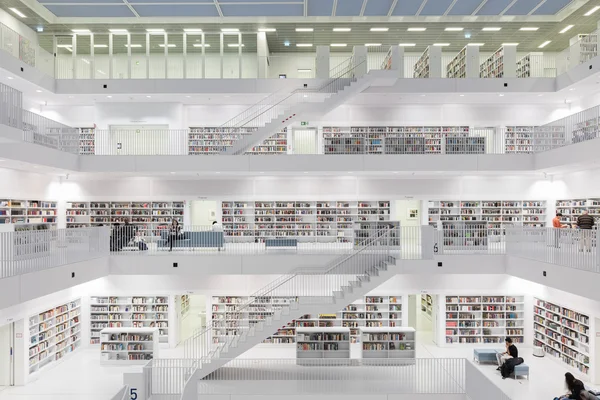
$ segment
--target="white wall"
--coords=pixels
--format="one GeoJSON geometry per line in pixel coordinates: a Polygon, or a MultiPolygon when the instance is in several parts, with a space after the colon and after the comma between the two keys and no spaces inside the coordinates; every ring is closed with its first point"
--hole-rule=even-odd
{"type": "Polygon", "coordinates": [[[0,10],[0,22],[16,32],[20,35],[26,38],[31,41],[31,44],[37,46],[38,40],[37,33],[20,21],[4,10],[0,10]]]}

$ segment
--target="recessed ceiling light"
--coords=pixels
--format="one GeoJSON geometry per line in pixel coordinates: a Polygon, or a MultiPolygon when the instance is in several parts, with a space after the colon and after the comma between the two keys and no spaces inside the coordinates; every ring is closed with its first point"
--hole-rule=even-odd
{"type": "Polygon", "coordinates": [[[386,32],[390,29],[386,27],[373,27],[375,28],[370,28],[370,31],[375,32],[386,32]]]}
{"type": "Polygon", "coordinates": [[[25,14],[24,14],[20,11],[17,9],[13,7],[12,7],[8,9],[12,10],[11,11],[17,15],[22,18],[27,18],[25,14]]]}
{"type": "Polygon", "coordinates": [[[112,95],[107,95],[109,96],[105,96],[108,98],[112,98],[112,95]]]}
{"type": "Polygon", "coordinates": [[[417,45],[414,43],[400,43],[399,46],[402,47],[413,47],[417,45]]]}
{"type": "Polygon", "coordinates": [[[126,29],[109,29],[109,32],[115,34],[127,34],[128,32],[128,30],[126,29]]]}
{"type": "Polygon", "coordinates": [[[486,27],[482,28],[482,31],[499,31],[503,28],[499,27],[486,27]]]}
{"type": "Polygon", "coordinates": [[[414,32],[419,32],[426,31],[427,28],[423,27],[410,27],[412,28],[408,28],[407,31],[414,32]]]}
{"type": "Polygon", "coordinates": [[[126,44],[123,46],[127,47],[136,48],[140,48],[143,46],[140,44],[132,44],[130,45],[126,44]]]}
{"type": "Polygon", "coordinates": [[[425,94],[421,94],[420,97],[425,97],[426,95],[425,94]]]}
{"type": "Polygon", "coordinates": [[[259,28],[258,31],[261,32],[276,32],[276,28],[259,28]]]}
{"type": "Polygon", "coordinates": [[[434,43],[433,46],[444,47],[450,46],[450,43],[434,43]]]}
{"type": "Polygon", "coordinates": [[[307,73],[313,71],[310,69],[298,69],[297,72],[302,73],[307,73]]]}
{"type": "Polygon", "coordinates": [[[536,31],[540,28],[536,27],[522,27],[518,30],[523,31],[536,31]]]}
{"type": "Polygon", "coordinates": [[[79,34],[83,34],[90,33],[90,30],[88,29],[72,29],[71,31],[74,33],[79,34]]]}
{"type": "Polygon", "coordinates": [[[11,76],[6,77],[10,80],[11,80],[14,78],[11,76]]]}
{"type": "Polygon", "coordinates": [[[499,94],[499,97],[504,97],[504,94],[499,94]]]}
{"type": "Polygon", "coordinates": [[[202,29],[198,28],[188,28],[183,30],[185,31],[183,32],[190,33],[201,33],[202,31],[202,29]]]}
{"type": "Polygon", "coordinates": [[[222,27],[221,32],[239,32],[239,29],[237,28],[223,28],[222,27]]]}
{"type": "Polygon", "coordinates": [[[368,47],[377,47],[383,45],[380,43],[366,43],[365,46],[368,47]]]}
{"type": "Polygon", "coordinates": [[[584,14],[584,16],[589,16],[591,15],[600,9],[600,6],[596,6],[594,7],[584,14]]]}
{"type": "Polygon", "coordinates": [[[36,92],[38,93],[42,93],[42,90],[37,89],[36,92]]]}
{"type": "Polygon", "coordinates": [[[170,172],[170,174],[175,174],[175,172],[170,172]]]}
{"type": "Polygon", "coordinates": [[[104,75],[106,75],[106,73],[101,70],[97,70],[98,73],[104,75]]]}
{"type": "Polygon", "coordinates": [[[145,30],[149,33],[164,33],[164,29],[160,28],[152,28],[151,29],[147,29],[145,30]]]}
{"type": "Polygon", "coordinates": [[[90,63],[90,61],[86,59],[82,59],[83,62],[89,65],[90,63]]]}
{"type": "Polygon", "coordinates": [[[502,43],[502,46],[517,46],[520,44],[518,43],[502,43]]]}
{"type": "Polygon", "coordinates": [[[209,44],[193,44],[193,47],[211,47],[211,45],[209,44]]]}
{"type": "Polygon", "coordinates": [[[151,96],[149,95],[147,95],[146,98],[151,98],[151,96]]]}
{"type": "Polygon", "coordinates": [[[299,43],[295,45],[297,46],[295,47],[312,47],[313,45],[314,44],[304,43],[299,43]]]}
{"type": "Polygon", "coordinates": [[[538,97],[542,97],[544,95],[542,94],[538,94],[538,97]]]}
{"type": "Polygon", "coordinates": [[[333,31],[336,32],[350,32],[351,30],[351,28],[333,28],[333,31]]]}
{"type": "Polygon", "coordinates": [[[295,31],[298,32],[312,32],[315,30],[312,28],[295,28],[295,31]]]}
{"type": "Polygon", "coordinates": [[[466,96],[463,94],[458,95],[461,97],[462,97],[466,96]]]}
{"type": "Polygon", "coordinates": [[[543,48],[552,42],[548,40],[549,41],[546,41],[539,45],[538,48],[543,48]]]}
{"type": "Polygon", "coordinates": [[[245,45],[243,44],[234,43],[230,43],[229,45],[228,43],[228,47],[245,47],[245,45]]]}
{"type": "Polygon", "coordinates": [[[109,45],[103,44],[94,44],[94,48],[107,48],[108,46],[109,45]]]}
{"type": "MultiPolygon", "coordinates": [[[[170,48],[176,47],[176,44],[167,44],[167,47],[170,48]]],[[[165,44],[159,44],[159,48],[160,47],[164,48],[165,46],[165,44]]],[[[133,48],[133,45],[132,46],[133,48]]]]}
{"type": "Polygon", "coordinates": [[[192,97],[188,95],[184,96],[187,98],[191,98],[192,97]]]}
{"type": "Polygon", "coordinates": [[[570,29],[574,27],[574,25],[569,25],[567,26],[560,31],[559,30],[559,34],[560,32],[561,34],[566,32],[570,30],[570,29]]]}
{"type": "Polygon", "coordinates": [[[58,47],[56,48],[62,48],[66,49],[66,50],[71,52],[73,51],[72,49],[72,45],[61,44],[56,46],[58,47]]]}
{"type": "Polygon", "coordinates": [[[348,45],[344,43],[333,43],[329,46],[334,47],[345,47],[348,45]]]}
{"type": "Polygon", "coordinates": [[[304,174],[308,174],[308,172],[306,171],[304,171],[304,174]]]}
{"type": "Polygon", "coordinates": [[[73,98],[75,97],[73,96],[68,96],[68,98],[72,99],[73,98]]]}
{"type": "Polygon", "coordinates": [[[483,46],[486,44],[484,43],[468,43],[468,46],[483,46]]]}
{"type": "Polygon", "coordinates": [[[571,91],[576,90],[574,88],[570,88],[569,91],[571,91]]]}
{"type": "Polygon", "coordinates": [[[446,26],[445,31],[462,31],[465,29],[462,27],[447,27],[446,26]]]}
{"type": "Polygon", "coordinates": [[[260,172],[260,174],[264,174],[264,172],[260,172]]]}

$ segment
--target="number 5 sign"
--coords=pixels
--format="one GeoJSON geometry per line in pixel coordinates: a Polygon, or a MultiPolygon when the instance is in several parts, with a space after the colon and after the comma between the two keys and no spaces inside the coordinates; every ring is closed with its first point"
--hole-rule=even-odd
{"type": "Polygon", "coordinates": [[[128,392],[128,397],[125,397],[129,400],[146,400],[145,388],[144,381],[144,376],[141,372],[139,373],[125,373],[123,376],[123,383],[129,387],[128,392]]]}

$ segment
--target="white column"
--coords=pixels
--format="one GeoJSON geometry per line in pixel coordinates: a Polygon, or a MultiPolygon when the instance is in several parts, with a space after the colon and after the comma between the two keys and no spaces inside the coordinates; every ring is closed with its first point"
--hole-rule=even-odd
{"type": "Polygon", "coordinates": [[[360,77],[367,74],[368,69],[367,56],[367,50],[366,46],[354,46],[353,52],[354,60],[354,73],[356,77],[360,77]]]}
{"type": "Polygon", "coordinates": [[[268,68],[268,64],[267,60],[269,55],[269,50],[266,36],[266,32],[257,32],[257,52],[258,74],[257,79],[264,79],[268,78],[269,74],[268,68]]]}
{"type": "Polygon", "coordinates": [[[405,50],[404,47],[398,46],[392,46],[391,51],[391,69],[397,72],[397,77],[402,78],[404,77],[404,54],[405,50]]]}
{"type": "Polygon", "coordinates": [[[438,46],[429,46],[429,78],[442,78],[442,66],[441,53],[442,47],[438,46]]]}
{"type": "Polygon", "coordinates": [[[329,78],[330,68],[331,70],[330,63],[330,46],[317,46],[316,50],[315,71],[315,77],[319,79],[325,79],[329,78]]]}
{"type": "Polygon", "coordinates": [[[480,71],[479,48],[478,46],[466,46],[466,55],[465,59],[466,65],[466,78],[479,78],[480,71]]]}
{"type": "Polygon", "coordinates": [[[503,46],[504,56],[503,54],[504,72],[504,77],[511,78],[516,77],[516,58],[517,46],[503,46]]]}

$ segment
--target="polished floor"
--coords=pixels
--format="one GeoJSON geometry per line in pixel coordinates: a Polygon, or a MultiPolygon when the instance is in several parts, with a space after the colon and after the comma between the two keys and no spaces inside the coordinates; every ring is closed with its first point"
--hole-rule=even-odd
{"type": "MultiPolygon", "coordinates": [[[[109,400],[122,388],[123,372],[141,371],[141,366],[124,367],[100,365],[98,347],[87,347],[76,352],[54,367],[41,372],[34,381],[22,387],[13,387],[0,391],[0,400],[81,400],[109,400]]],[[[475,365],[499,387],[513,400],[550,399],[564,392],[563,376],[566,371],[562,364],[548,357],[542,358],[532,357],[532,348],[521,348],[520,353],[530,367],[531,375],[529,380],[521,378],[517,380],[511,378],[503,380],[492,364],[475,365]]],[[[466,358],[471,361],[473,352],[472,347],[437,347],[431,340],[431,334],[426,332],[418,335],[417,358],[466,358]]],[[[295,353],[295,345],[259,345],[241,357],[245,359],[262,359],[262,364],[268,360],[293,358],[295,353]]],[[[168,357],[176,357],[180,355],[178,349],[164,351],[162,355],[168,357]]]]}

